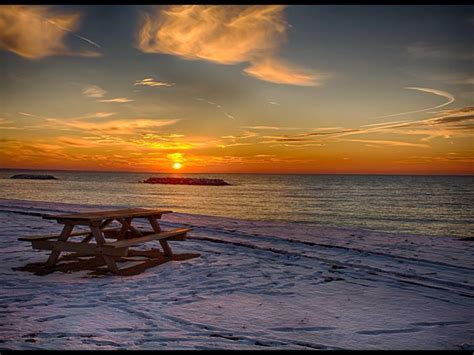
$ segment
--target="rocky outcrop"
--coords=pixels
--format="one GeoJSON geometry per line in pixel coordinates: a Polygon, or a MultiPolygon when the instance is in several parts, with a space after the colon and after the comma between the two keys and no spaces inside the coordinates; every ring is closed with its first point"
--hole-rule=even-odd
{"type": "Polygon", "coordinates": [[[221,179],[216,179],[194,178],[174,178],[170,177],[156,178],[152,177],[142,182],[144,183],[157,184],[168,184],[191,185],[202,185],[221,186],[230,185],[230,184],[221,179]]]}
{"type": "Polygon", "coordinates": [[[35,175],[23,174],[19,174],[9,177],[12,179],[28,179],[47,180],[57,180],[57,178],[51,175],[35,175]]]}

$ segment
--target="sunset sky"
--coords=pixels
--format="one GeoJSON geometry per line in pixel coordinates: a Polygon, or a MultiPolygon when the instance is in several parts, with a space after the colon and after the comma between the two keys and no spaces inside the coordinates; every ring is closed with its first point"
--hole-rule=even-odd
{"type": "Polygon", "coordinates": [[[220,6],[216,5],[175,6],[84,6],[16,6],[0,6],[0,166],[6,168],[34,168],[78,170],[228,173],[234,172],[309,173],[474,174],[474,53],[473,48],[474,6],[343,6],[299,5],[220,6]]]}

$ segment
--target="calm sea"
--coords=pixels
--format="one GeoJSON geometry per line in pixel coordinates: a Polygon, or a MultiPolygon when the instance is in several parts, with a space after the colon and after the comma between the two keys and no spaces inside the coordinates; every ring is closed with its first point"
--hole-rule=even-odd
{"type": "Polygon", "coordinates": [[[368,229],[402,233],[474,237],[474,176],[392,176],[370,175],[276,175],[254,174],[186,174],[185,177],[222,178],[232,186],[199,186],[144,184],[138,182],[152,176],[179,176],[144,173],[116,173],[0,170],[0,198],[101,205],[113,205],[167,208],[180,212],[260,220],[292,221],[330,226],[356,227],[368,229]],[[8,179],[12,175],[21,173],[54,174],[59,180],[45,181],[8,179]]]}

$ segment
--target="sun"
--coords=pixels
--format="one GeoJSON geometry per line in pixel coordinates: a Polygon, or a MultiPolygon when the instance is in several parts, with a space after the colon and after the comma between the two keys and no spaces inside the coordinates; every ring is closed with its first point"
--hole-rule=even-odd
{"type": "Polygon", "coordinates": [[[177,170],[182,168],[182,164],[178,162],[175,162],[173,165],[173,169],[177,170]]]}

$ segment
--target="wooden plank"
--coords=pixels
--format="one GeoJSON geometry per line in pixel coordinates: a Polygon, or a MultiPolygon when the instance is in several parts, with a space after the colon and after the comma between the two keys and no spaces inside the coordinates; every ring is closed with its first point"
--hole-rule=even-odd
{"type": "Polygon", "coordinates": [[[115,261],[111,256],[104,254],[102,254],[102,257],[106,263],[110,271],[111,271],[116,274],[119,274],[120,272],[120,271],[115,261]]]}
{"type": "Polygon", "coordinates": [[[129,230],[139,236],[143,236],[142,232],[137,229],[131,225],[132,218],[128,218],[124,219],[122,218],[118,218],[117,221],[122,224],[123,228],[121,230],[121,234],[122,232],[124,236],[127,230],[129,230]]]}
{"type": "MultiPolygon", "coordinates": [[[[96,241],[99,246],[103,246],[106,242],[101,230],[98,226],[91,224],[90,227],[96,241]]],[[[113,258],[103,253],[101,255],[108,267],[110,271],[111,271],[116,274],[119,274],[119,270],[113,258]]],[[[125,250],[127,250],[126,247],[125,250]]]]}
{"type": "MultiPolygon", "coordinates": [[[[173,250],[171,250],[171,247],[166,239],[159,239],[160,244],[164,254],[167,256],[173,256],[173,250]]],[[[156,218],[156,216],[149,216],[148,219],[154,232],[157,233],[161,233],[161,228],[156,218]]],[[[158,217],[161,218],[161,215],[158,217]]]]}
{"type": "MultiPolygon", "coordinates": [[[[159,239],[159,242],[163,250],[165,256],[171,257],[173,255],[172,250],[166,239],[159,239]]],[[[149,222],[151,225],[154,232],[158,234],[161,233],[161,228],[157,220],[156,216],[149,216],[148,218],[149,222]]]]}
{"type": "Polygon", "coordinates": [[[78,242],[56,241],[45,241],[40,240],[36,241],[32,241],[32,245],[34,249],[47,250],[51,250],[59,252],[63,251],[80,253],[87,254],[100,255],[123,256],[127,255],[127,248],[116,248],[104,246],[100,246],[96,244],[87,244],[78,242]]]}
{"type": "MultiPolygon", "coordinates": [[[[63,241],[65,242],[69,237],[74,227],[74,225],[73,225],[68,224],[64,225],[63,229],[58,239],[58,241],[63,241]]],[[[50,267],[55,265],[56,262],[60,255],[61,251],[57,250],[54,250],[50,255],[46,263],[46,266],[50,267]]]]}
{"type": "MultiPolygon", "coordinates": [[[[125,239],[126,234],[128,229],[127,230],[127,225],[122,224],[122,226],[120,230],[120,239],[125,239]]],[[[132,218],[126,218],[125,220],[130,224],[132,220],[132,218]]]]}
{"type": "Polygon", "coordinates": [[[101,223],[103,224],[100,225],[100,229],[103,230],[104,230],[105,227],[114,221],[114,219],[110,218],[112,219],[107,219],[101,223]]]}
{"type": "MultiPolygon", "coordinates": [[[[23,241],[30,241],[41,240],[58,239],[60,235],[54,234],[56,235],[50,235],[34,236],[22,237],[18,238],[18,240],[23,241]]],[[[86,235],[92,233],[89,231],[85,231],[83,232],[79,232],[71,233],[70,236],[79,236],[86,235]]]]}
{"type": "MultiPolygon", "coordinates": [[[[55,235],[51,234],[51,235],[32,236],[22,237],[18,238],[19,241],[26,241],[41,240],[58,239],[60,235],[54,234],[55,235]]],[[[70,234],[70,237],[79,236],[81,236],[91,234],[91,231],[84,231],[80,232],[75,232],[70,234]]],[[[110,228],[112,229],[108,229],[102,230],[105,232],[118,230],[118,228],[110,228]]]]}
{"type": "Polygon", "coordinates": [[[81,243],[85,243],[84,244],[89,242],[93,237],[93,235],[94,234],[90,233],[81,241],[81,243]]]}
{"type": "Polygon", "coordinates": [[[151,215],[148,219],[154,231],[154,232],[159,233],[161,232],[161,228],[157,220],[157,219],[152,216],[151,215]]]}
{"type": "MultiPolygon", "coordinates": [[[[117,231],[121,228],[117,228],[101,229],[104,227],[100,227],[101,231],[102,229],[102,234],[103,234],[105,238],[105,233],[112,232],[119,232],[117,231]]],[[[89,232],[89,235],[80,242],[83,243],[87,243],[94,237],[92,233],[93,232],[89,232]]],[[[108,223],[104,225],[108,225],[110,223],[108,223]]]]}
{"type": "Polygon", "coordinates": [[[111,219],[131,217],[138,218],[145,218],[149,216],[156,215],[160,215],[166,213],[172,213],[172,211],[168,210],[145,209],[141,208],[136,208],[134,209],[115,210],[109,211],[103,211],[91,212],[79,213],[56,215],[44,215],[43,218],[46,219],[55,219],[59,221],[100,221],[104,219],[111,219]]]}
{"type": "Polygon", "coordinates": [[[180,229],[176,229],[159,233],[147,235],[142,237],[123,240],[118,241],[114,242],[105,243],[104,246],[117,247],[115,248],[127,247],[141,244],[149,241],[156,240],[162,240],[181,235],[185,235],[185,234],[193,229],[182,228],[178,228],[180,229]]]}

